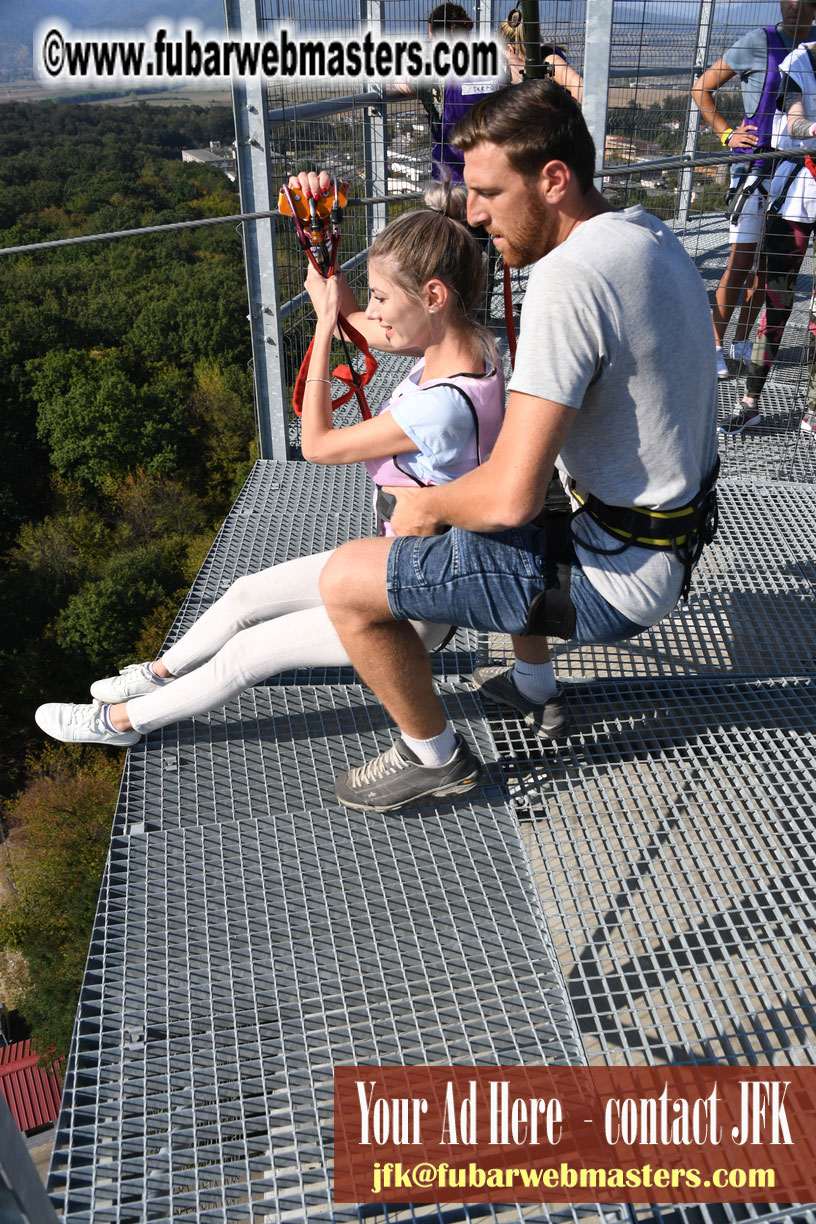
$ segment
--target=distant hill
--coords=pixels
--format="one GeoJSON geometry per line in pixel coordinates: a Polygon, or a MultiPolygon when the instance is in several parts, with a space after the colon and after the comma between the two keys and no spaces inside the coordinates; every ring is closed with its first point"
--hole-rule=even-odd
{"type": "Polygon", "coordinates": [[[222,0],[6,0],[0,7],[0,38],[13,37],[20,41],[30,41],[31,33],[41,20],[57,17],[77,28],[140,29],[156,18],[166,17],[178,22],[185,18],[191,18],[212,28],[221,28],[224,24],[224,12],[222,0]]]}
{"type": "Polygon", "coordinates": [[[178,22],[191,18],[207,29],[220,30],[224,28],[224,12],[222,0],[3,0],[0,4],[0,79],[31,76],[31,47],[33,31],[41,21],[55,17],[77,29],[139,30],[162,17],[178,22]]]}
{"type": "MultiPolygon", "coordinates": [[[[208,29],[221,30],[224,26],[223,0],[0,0],[0,80],[31,76],[31,40],[33,31],[41,20],[57,16],[77,29],[106,28],[112,30],[142,29],[158,18],[165,17],[176,22],[191,19],[208,29]]],[[[699,0],[620,0],[615,6],[615,20],[636,26],[645,20],[649,28],[662,24],[666,32],[680,28],[686,33],[695,25],[699,10],[699,0]]],[[[779,5],[771,0],[761,3],[751,0],[719,0],[715,9],[715,25],[736,29],[778,20],[779,5]]],[[[564,0],[540,0],[540,19],[545,28],[564,16],[564,0]]],[[[587,5],[579,0],[573,6],[572,21],[583,19],[587,5]]],[[[498,18],[511,3],[495,0],[493,8],[498,18]]],[[[332,6],[327,5],[325,11],[329,14],[332,6]]]]}
{"type": "MultiPolygon", "coordinates": [[[[650,26],[663,21],[668,30],[677,25],[686,26],[690,23],[696,23],[700,8],[699,0],[675,0],[671,3],[660,0],[617,0],[614,13],[616,22],[640,22],[645,19],[650,26]]],[[[755,0],[718,0],[715,6],[715,25],[752,26],[770,23],[779,19],[779,4],[770,0],[760,3],[755,0]]],[[[556,24],[559,19],[563,20],[565,7],[562,0],[540,0],[539,11],[542,24],[556,24]]],[[[573,1],[572,20],[583,20],[587,7],[586,2],[577,3],[573,1]]]]}
{"type": "MultiPolygon", "coordinates": [[[[696,22],[700,8],[698,0],[680,0],[674,3],[665,3],[660,0],[620,0],[615,6],[615,21],[641,21],[644,16],[650,25],[663,20],[667,28],[696,22]]],[[[754,0],[720,0],[715,6],[715,25],[754,26],[770,23],[779,19],[779,4],[771,1],[759,3],[754,0]]],[[[542,20],[547,9],[555,10],[557,6],[554,0],[543,0],[541,6],[542,20]]]]}

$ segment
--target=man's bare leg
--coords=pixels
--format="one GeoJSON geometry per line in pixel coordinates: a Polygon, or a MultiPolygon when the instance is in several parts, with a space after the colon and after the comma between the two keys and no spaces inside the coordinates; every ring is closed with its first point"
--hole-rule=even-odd
{"type": "Polygon", "coordinates": [[[739,243],[731,246],[727,264],[716,290],[714,305],[712,309],[712,320],[716,344],[722,347],[726,329],[738,301],[740,293],[753,265],[756,243],[739,243]]]}
{"type": "Polygon", "coordinates": [[[429,739],[444,730],[446,718],[434,691],[429,656],[409,622],[395,622],[390,611],[386,589],[386,570],[390,539],[351,541],[337,550],[324,569],[320,581],[321,596],[342,642],[357,672],[382,702],[401,731],[416,739],[429,739]]]}
{"type": "Polygon", "coordinates": [[[515,657],[523,662],[531,664],[543,664],[549,661],[550,655],[547,637],[533,635],[527,636],[521,636],[511,635],[511,640],[515,657]]]}
{"type": "Polygon", "coordinates": [[[335,793],[342,804],[362,810],[386,811],[410,805],[429,797],[448,797],[464,793],[483,782],[484,769],[465,741],[454,734],[434,691],[428,654],[410,623],[393,620],[386,593],[386,570],[390,540],[368,540],[350,542],[336,552],[321,575],[321,595],[343,645],[360,676],[382,702],[405,737],[380,756],[336,778],[335,793]],[[438,764],[429,764],[425,751],[443,742],[451,745],[438,764]]]}

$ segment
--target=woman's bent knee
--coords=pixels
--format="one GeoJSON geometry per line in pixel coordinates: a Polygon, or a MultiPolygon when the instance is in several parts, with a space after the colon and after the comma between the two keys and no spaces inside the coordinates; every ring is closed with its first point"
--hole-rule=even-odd
{"type": "Polygon", "coordinates": [[[232,584],[218,602],[223,612],[227,614],[236,629],[251,623],[252,612],[257,602],[254,592],[254,585],[253,580],[258,575],[248,575],[239,578],[232,584]]]}
{"type": "Polygon", "coordinates": [[[426,650],[430,653],[436,651],[441,647],[452,632],[452,627],[446,624],[442,625],[423,621],[413,621],[409,622],[413,627],[426,650]]]}

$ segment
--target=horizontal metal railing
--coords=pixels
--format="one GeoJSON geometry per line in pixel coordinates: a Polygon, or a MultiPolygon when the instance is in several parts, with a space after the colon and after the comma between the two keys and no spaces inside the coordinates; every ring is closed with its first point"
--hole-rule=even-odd
{"type": "MultiPolygon", "coordinates": [[[[708,168],[721,165],[726,166],[742,165],[759,155],[739,154],[698,153],[693,155],[682,154],[675,156],[634,162],[625,164],[604,164],[603,177],[624,177],[628,174],[654,170],[691,169],[708,168]]],[[[789,150],[762,150],[761,157],[763,161],[776,163],[788,160],[795,160],[799,155],[789,150]]]]}

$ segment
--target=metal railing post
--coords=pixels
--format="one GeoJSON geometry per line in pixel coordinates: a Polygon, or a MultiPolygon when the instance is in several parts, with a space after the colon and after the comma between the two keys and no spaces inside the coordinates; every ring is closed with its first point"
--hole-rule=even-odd
{"type": "Polygon", "coordinates": [[[525,71],[528,78],[532,79],[541,78],[544,74],[541,63],[541,39],[539,17],[539,0],[521,0],[522,22],[523,37],[526,49],[525,71]]]}
{"type": "Polygon", "coordinates": [[[11,1221],[24,1220],[31,1224],[59,1224],[60,1219],[55,1212],[21,1134],[16,1125],[4,1096],[0,1093],[0,1191],[8,1191],[0,1194],[0,1218],[11,1221]]]}
{"type": "MultiPolygon", "coordinates": [[[[698,21],[698,35],[695,62],[695,79],[704,72],[709,60],[714,14],[714,0],[701,0],[698,21]]],[[[685,226],[688,221],[691,202],[694,171],[692,167],[682,169],[678,186],[676,216],[677,222],[685,226]]],[[[697,151],[700,122],[700,112],[695,103],[689,98],[684,148],[683,152],[685,157],[694,157],[697,151]]]]}
{"type": "Polygon", "coordinates": [[[493,8],[492,0],[475,0],[474,13],[474,33],[476,33],[482,38],[486,39],[491,37],[495,29],[492,10],[493,8]]]}
{"type": "Polygon", "coordinates": [[[604,163],[610,75],[611,41],[613,22],[613,0],[587,0],[585,18],[585,40],[583,74],[584,81],[582,110],[596,147],[596,182],[600,188],[604,163]]]}
{"type": "MultiPolygon", "coordinates": [[[[363,112],[363,147],[366,196],[372,198],[383,197],[388,194],[387,140],[387,108],[385,103],[370,105],[363,112]]],[[[360,22],[369,24],[379,35],[385,32],[385,26],[382,0],[360,0],[360,22]]],[[[368,245],[387,223],[387,205],[383,202],[366,205],[366,232],[368,245]]]]}
{"type": "MultiPolygon", "coordinates": [[[[274,218],[243,222],[242,230],[249,303],[256,418],[260,459],[290,458],[289,411],[281,327],[277,306],[277,262],[274,218]]],[[[271,181],[269,158],[270,141],[265,88],[260,77],[245,76],[231,81],[236,140],[236,155],[241,212],[271,211],[277,207],[277,191],[271,181]]],[[[261,38],[262,0],[224,0],[227,31],[230,38],[253,40],[261,38]]]]}

